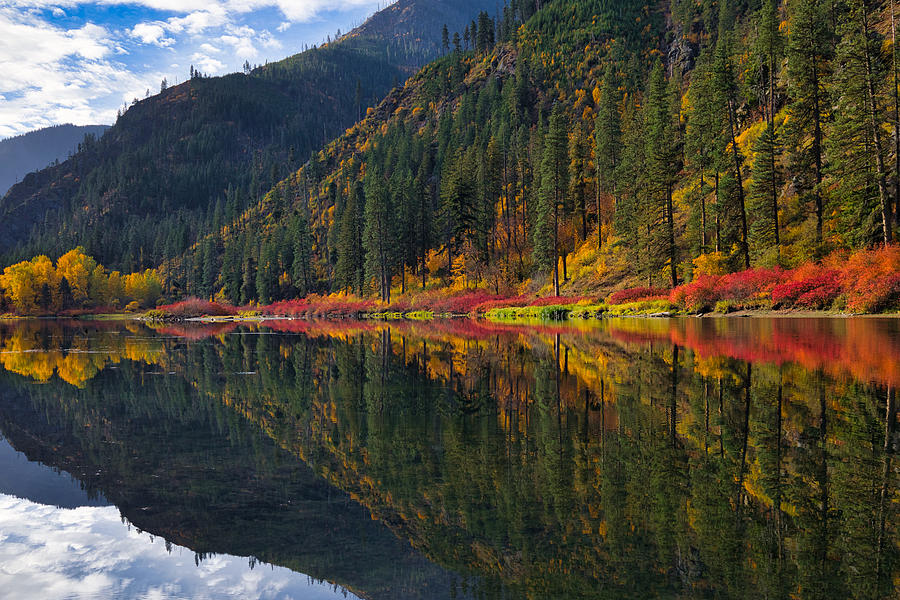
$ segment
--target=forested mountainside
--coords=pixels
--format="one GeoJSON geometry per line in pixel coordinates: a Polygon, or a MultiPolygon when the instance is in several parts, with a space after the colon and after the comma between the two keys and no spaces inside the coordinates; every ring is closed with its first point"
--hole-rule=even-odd
{"type": "Polygon", "coordinates": [[[5,139],[0,141],[0,194],[4,194],[16,183],[29,173],[43,168],[59,160],[63,160],[76,151],[78,145],[86,135],[100,136],[109,127],[105,125],[79,126],[65,124],[41,129],[5,139]]]}
{"type": "Polygon", "coordinates": [[[134,102],[103,137],[85,140],[71,159],[28,176],[0,201],[0,262],[7,264],[35,254],[57,255],[78,244],[109,267],[128,272],[152,266],[183,252],[200,236],[214,230],[257,201],[273,185],[309,158],[310,154],[341,133],[409,74],[409,67],[423,64],[437,55],[442,30],[431,26],[435,18],[448,19],[448,25],[462,30],[481,5],[494,7],[485,0],[405,0],[389,7],[337,41],[282,60],[222,77],[209,77],[194,72],[189,80],[177,86],[162,86],[159,94],[134,102]]]}
{"type": "Polygon", "coordinates": [[[556,0],[552,2],[513,2],[495,22],[482,14],[472,46],[470,31],[357,125],[276,186],[257,204],[167,267],[176,290],[238,302],[267,302],[310,292],[350,291],[387,297],[410,286],[484,286],[496,292],[597,292],[621,283],[672,286],[704,273],[715,274],[758,266],[797,266],[835,250],[866,247],[893,240],[900,198],[897,69],[892,4],[859,0],[780,0],[671,1],[556,0]]]}

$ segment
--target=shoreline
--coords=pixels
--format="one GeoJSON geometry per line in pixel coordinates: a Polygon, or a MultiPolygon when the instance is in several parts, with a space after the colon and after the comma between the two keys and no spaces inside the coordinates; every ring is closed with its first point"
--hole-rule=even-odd
{"type": "Polygon", "coordinates": [[[710,312],[693,314],[673,312],[602,312],[586,315],[572,315],[569,308],[556,307],[552,317],[539,317],[534,315],[516,314],[512,311],[523,310],[529,307],[510,307],[509,311],[502,316],[486,314],[431,314],[423,315],[421,311],[407,313],[395,312],[380,312],[349,314],[339,313],[329,313],[298,315],[227,315],[167,316],[127,313],[70,316],[64,315],[0,315],[0,322],[54,320],[95,321],[136,321],[150,324],[183,323],[213,324],[218,323],[259,323],[267,321],[303,321],[330,320],[383,321],[387,322],[406,321],[428,322],[432,321],[468,319],[502,323],[582,323],[615,319],[685,319],[796,318],[842,319],[861,318],[900,318],[900,312],[876,313],[854,313],[819,310],[781,309],[751,309],[726,312],[710,312]]]}
{"type": "Polygon", "coordinates": [[[795,310],[744,310],[726,313],[714,312],[695,314],[661,313],[633,314],[604,314],[587,317],[573,317],[538,319],[531,317],[495,318],[484,315],[450,314],[436,315],[426,318],[420,316],[408,317],[403,313],[392,313],[389,317],[382,313],[353,315],[335,314],[328,314],[309,316],[263,315],[255,316],[202,316],[161,320],[138,317],[131,317],[132,320],[151,323],[183,322],[206,323],[285,321],[342,320],[371,321],[417,321],[421,322],[468,319],[504,323],[517,323],[528,324],[537,321],[549,323],[581,323],[614,319],[679,319],[690,318],[713,319],[750,318],[819,318],[838,319],[861,318],[900,318],[900,313],[846,313],[827,311],[795,310]]]}

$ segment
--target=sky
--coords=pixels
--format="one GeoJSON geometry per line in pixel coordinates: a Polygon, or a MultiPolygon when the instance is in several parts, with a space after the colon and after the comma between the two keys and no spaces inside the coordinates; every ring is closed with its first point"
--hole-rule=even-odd
{"type": "Polygon", "coordinates": [[[0,0],[0,139],[56,124],[113,124],[118,110],[149,93],[158,93],[163,77],[171,85],[188,79],[191,65],[206,75],[219,75],[240,70],[245,61],[255,65],[284,58],[337,33],[348,31],[391,0],[58,0],[0,0]]]}

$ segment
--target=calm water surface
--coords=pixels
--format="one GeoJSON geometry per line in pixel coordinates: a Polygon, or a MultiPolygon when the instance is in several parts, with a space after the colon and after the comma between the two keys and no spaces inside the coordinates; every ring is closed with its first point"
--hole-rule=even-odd
{"type": "Polygon", "coordinates": [[[272,321],[264,324],[148,327],[137,323],[34,321],[0,324],[0,598],[298,598],[430,599],[471,598],[897,598],[900,581],[900,509],[896,389],[900,382],[900,319],[744,319],[612,320],[589,324],[502,325],[466,320],[414,323],[272,321]]]}

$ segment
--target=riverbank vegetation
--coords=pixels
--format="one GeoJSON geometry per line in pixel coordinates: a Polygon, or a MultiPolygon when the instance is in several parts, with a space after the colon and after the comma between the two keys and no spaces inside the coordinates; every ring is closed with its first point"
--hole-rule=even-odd
{"type": "Polygon", "coordinates": [[[162,283],[155,269],[124,275],[116,271],[109,272],[79,247],[60,256],[55,263],[48,257],[43,255],[6,267],[0,277],[0,313],[13,312],[19,315],[70,315],[85,312],[101,312],[120,309],[136,310],[153,306],[162,294],[162,283]]]}
{"type": "Polygon", "coordinates": [[[900,311],[900,246],[889,246],[852,253],[838,252],[817,263],[809,263],[794,269],[759,268],[731,273],[716,267],[714,261],[698,262],[703,270],[693,281],[671,289],[640,287],[621,289],[605,296],[502,296],[479,289],[448,293],[440,289],[423,292],[414,291],[398,295],[390,302],[344,294],[321,296],[312,294],[301,299],[278,302],[266,305],[252,304],[243,307],[195,298],[160,306],[147,315],[152,320],[177,320],[206,317],[261,319],[269,317],[300,318],[347,317],[361,318],[412,319],[461,316],[482,317],[497,320],[557,320],[639,315],[667,316],[680,314],[729,313],[740,311],[826,311],[855,314],[900,311]]]}

